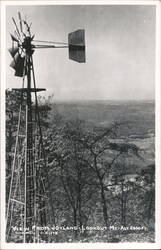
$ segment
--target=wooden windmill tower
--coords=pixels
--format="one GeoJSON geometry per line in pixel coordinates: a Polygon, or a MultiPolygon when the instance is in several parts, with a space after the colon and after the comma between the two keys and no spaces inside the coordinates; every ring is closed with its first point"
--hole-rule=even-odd
{"type": "Polygon", "coordinates": [[[53,223],[53,209],[52,196],[50,190],[49,179],[43,142],[42,131],[40,121],[40,116],[38,104],[37,92],[43,91],[46,89],[38,88],[36,86],[33,59],[33,54],[37,49],[50,48],[68,48],[69,54],[69,59],[82,63],[85,63],[85,37],[84,30],[78,30],[69,34],[68,37],[68,43],[60,43],[40,41],[34,40],[34,35],[31,35],[30,26],[26,21],[22,19],[20,13],[18,13],[19,19],[19,23],[18,25],[13,17],[15,31],[13,35],[11,33],[12,45],[9,51],[13,59],[10,65],[15,71],[15,76],[22,77],[22,88],[12,90],[21,92],[21,102],[19,112],[18,122],[12,170],[9,195],[7,206],[6,241],[9,242],[21,242],[28,243],[49,242],[50,240],[46,231],[45,228],[53,223]],[[25,112],[21,108],[25,106],[25,112]]]}

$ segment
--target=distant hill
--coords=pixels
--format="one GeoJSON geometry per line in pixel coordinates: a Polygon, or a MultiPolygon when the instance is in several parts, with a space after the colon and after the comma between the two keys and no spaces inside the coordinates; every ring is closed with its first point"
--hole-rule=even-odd
{"type": "Polygon", "coordinates": [[[68,120],[73,119],[80,119],[85,121],[92,125],[99,126],[107,126],[114,122],[126,122],[130,125],[130,129],[126,129],[122,133],[134,138],[145,138],[153,136],[155,132],[155,105],[154,101],[85,101],[71,102],[57,102],[53,107],[53,112],[57,111],[68,120]]]}

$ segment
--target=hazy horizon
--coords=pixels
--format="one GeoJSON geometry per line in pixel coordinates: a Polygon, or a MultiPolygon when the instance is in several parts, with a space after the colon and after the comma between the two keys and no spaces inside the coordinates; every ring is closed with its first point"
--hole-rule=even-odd
{"type": "MultiPolygon", "coordinates": [[[[155,98],[153,99],[143,98],[145,99],[73,99],[75,98],[71,99],[59,99],[55,98],[53,93],[48,93],[48,92],[45,94],[38,94],[38,96],[39,96],[47,98],[50,96],[53,96],[53,100],[56,102],[155,102],[155,98]]],[[[12,89],[10,88],[5,89],[11,91],[12,89]]]]}
{"type": "Polygon", "coordinates": [[[155,99],[54,99],[54,98],[52,99],[56,102],[155,102],[155,99]]]}

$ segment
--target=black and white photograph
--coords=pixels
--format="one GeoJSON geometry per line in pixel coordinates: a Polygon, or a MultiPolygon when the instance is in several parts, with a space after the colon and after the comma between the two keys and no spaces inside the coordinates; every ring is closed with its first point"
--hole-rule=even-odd
{"type": "Polygon", "coordinates": [[[142,249],[145,244],[153,249],[160,249],[158,233],[160,229],[159,221],[160,195],[160,157],[160,83],[158,75],[158,26],[157,22],[158,16],[159,1],[119,1],[109,2],[69,1],[55,2],[35,1],[2,1],[4,6],[1,10],[3,23],[2,27],[3,35],[1,39],[2,43],[1,88],[1,157],[1,167],[3,182],[1,201],[3,222],[1,226],[5,249],[24,249],[23,246],[34,247],[40,245],[50,249],[59,242],[59,246],[76,244],[76,248],[87,246],[94,247],[99,243],[107,249],[110,244],[112,250],[119,246],[126,248],[127,243],[131,244],[128,249],[142,249]],[[135,244],[142,247],[135,248],[135,244]]]}

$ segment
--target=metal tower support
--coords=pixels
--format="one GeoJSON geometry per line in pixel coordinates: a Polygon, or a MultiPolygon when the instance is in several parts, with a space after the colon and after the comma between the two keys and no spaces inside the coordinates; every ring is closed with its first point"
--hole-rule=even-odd
{"type": "MultiPolygon", "coordinates": [[[[39,230],[39,228],[45,227],[49,221],[49,215],[51,215],[50,210],[47,214],[48,203],[52,200],[47,197],[47,190],[49,188],[47,172],[46,166],[45,153],[42,140],[42,135],[38,105],[37,96],[37,92],[46,89],[40,89],[36,88],[34,70],[32,56],[33,51],[31,45],[31,41],[28,39],[24,47],[26,51],[26,58],[24,70],[27,70],[24,73],[23,84],[24,86],[25,73],[27,77],[27,87],[20,89],[12,89],[17,91],[21,91],[21,100],[17,133],[12,172],[7,213],[7,241],[10,242],[14,241],[27,243],[47,241],[49,240],[43,229],[39,230]],[[33,107],[32,94],[35,94],[35,103],[33,107]],[[22,106],[24,103],[25,109],[22,117],[22,106]],[[24,129],[24,122],[25,124],[25,132],[24,129]],[[32,84],[34,85],[32,89],[32,84]]],[[[48,194],[50,194],[49,189],[48,194]]]]}

